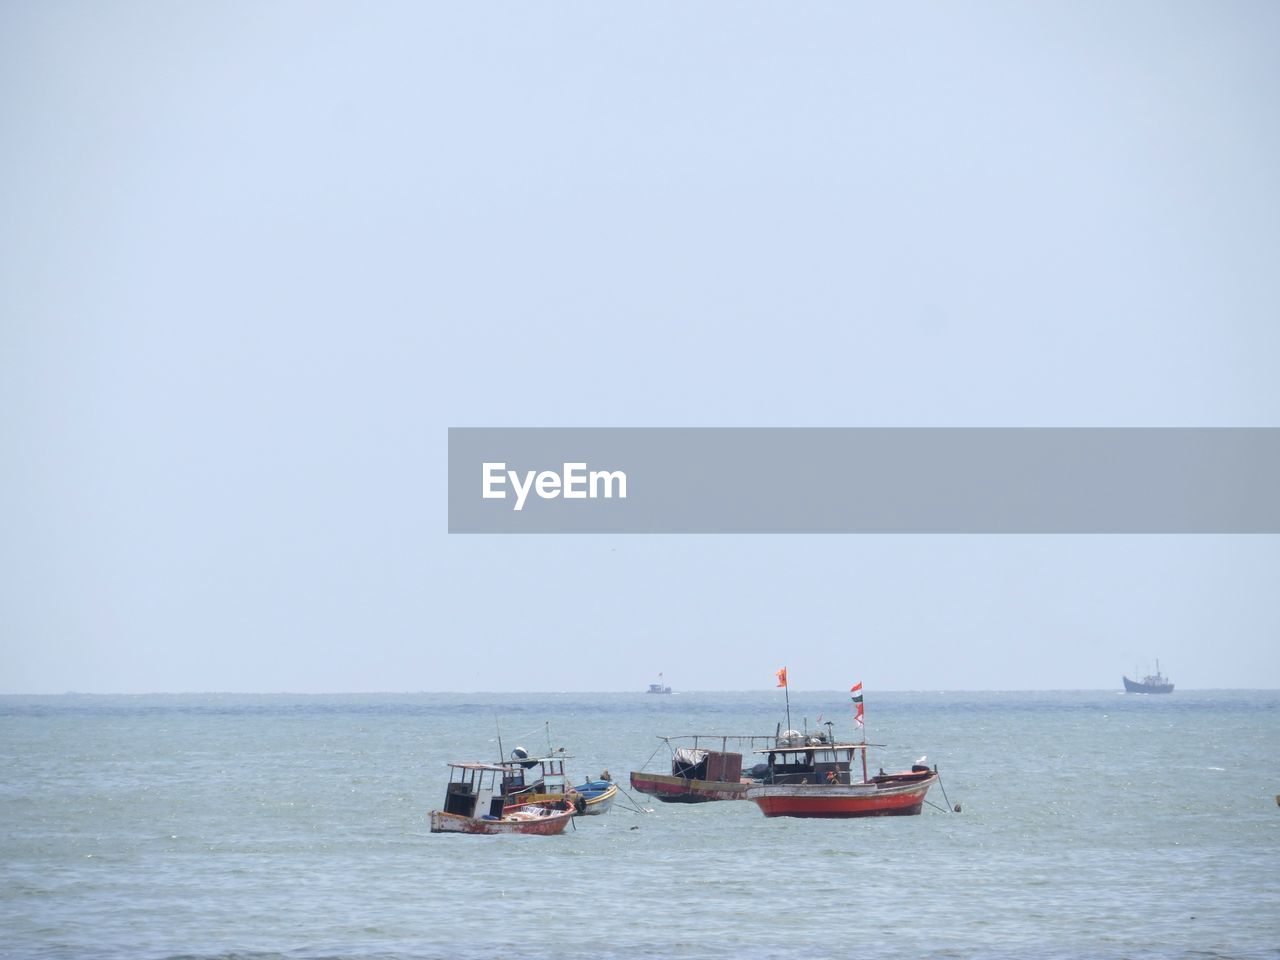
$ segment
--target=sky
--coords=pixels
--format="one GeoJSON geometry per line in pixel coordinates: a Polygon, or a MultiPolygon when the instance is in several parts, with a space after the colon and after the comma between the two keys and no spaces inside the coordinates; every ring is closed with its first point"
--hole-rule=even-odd
{"type": "Polygon", "coordinates": [[[1280,58],[1280,6],[1259,2],[875,4],[50,3],[16,0],[0,9],[0,693],[200,691],[640,690],[660,672],[680,690],[767,689],[784,663],[796,688],[1101,689],[1160,663],[1180,688],[1280,687],[1280,543],[1275,536],[938,536],[468,537],[445,533],[448,426],[1280,426],[1280,58]]]}

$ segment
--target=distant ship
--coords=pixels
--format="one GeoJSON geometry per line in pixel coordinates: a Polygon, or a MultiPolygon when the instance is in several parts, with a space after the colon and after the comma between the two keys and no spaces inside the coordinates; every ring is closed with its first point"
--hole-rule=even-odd
{"type": "Polygon", "coordinates": [[[1157,658],[1156,664],[1157,668],[1155,673],[1148,675],[1141,681],[1132,680],[1122,675],[1125,691],[1129,693],[1165,694],[1172,693],[1175,685],[1160,673],[1159,662],[1157,658]]]}
{"type": "Polygon", "coordinates": [[[647,693],[652,694],[672,694],[672,687],[663,684],[663,674],[659,672],[659,678],[658,682],[649,684],[647,693]]]}

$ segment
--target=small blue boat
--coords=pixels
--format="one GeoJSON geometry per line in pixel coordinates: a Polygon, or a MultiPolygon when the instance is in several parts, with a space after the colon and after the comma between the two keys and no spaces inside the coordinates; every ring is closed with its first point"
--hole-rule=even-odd
{"type": "Polygon", "coordinates": [[[579,812],[583,815],[597,815],[606,813],[611,806],[618,791],[617,785],[608,780],[601,779],[588,781],[572,789],[583,799],[584,805],[579,812]]]}

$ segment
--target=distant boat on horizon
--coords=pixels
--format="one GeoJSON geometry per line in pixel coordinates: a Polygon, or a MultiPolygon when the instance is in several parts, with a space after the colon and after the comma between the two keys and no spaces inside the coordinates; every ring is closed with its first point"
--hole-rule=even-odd
{"type": "Polygon", "coordinates": [[[649,684],[647,693],[652,694],[672,694],[672,687],[663,683],[663,674],[660,672],[658,676],[658,682],[649,684]]]}
{"type": "Polygon", "coordinates": [[[1129,679],[1126,675],[1122,675],[1122,679],[1126,693],[1167,694],[1173,691],[1174,685],[1169,679],[1161,674],[1158,659],[1156,659],[1156,673],[1148,675],[1139,681],[1129,679]]]}

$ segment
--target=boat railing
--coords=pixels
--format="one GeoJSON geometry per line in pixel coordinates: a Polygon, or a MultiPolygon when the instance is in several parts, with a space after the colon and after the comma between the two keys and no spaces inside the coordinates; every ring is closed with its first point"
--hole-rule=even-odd
{"type": "Polygon", "coordinates": [[[690,734],[671,737],[659,735],[658,739],[670,745],[675,749],[674,745],[689,742],[693,749],[711,750],[715,748],[709,745],[719,741],[721,752],[728,752],[730,741],[740,748],[745,745],[748,750],[753,750],[757,748],[757,744],[765,744],[776,740],[776,735],[740,735],[718,734],[690,734]]]}

